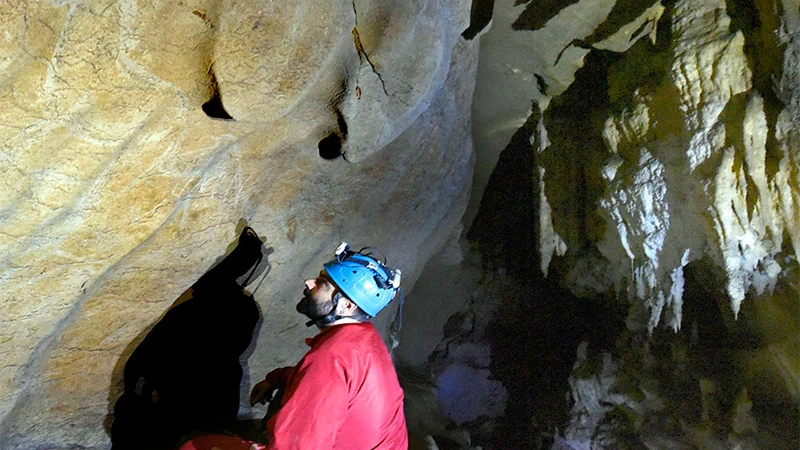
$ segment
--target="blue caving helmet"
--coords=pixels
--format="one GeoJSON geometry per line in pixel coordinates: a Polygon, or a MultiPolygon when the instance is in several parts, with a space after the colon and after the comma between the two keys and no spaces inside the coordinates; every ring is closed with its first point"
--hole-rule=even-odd
{"type": "Polygon", "coordinates": [[[342,293],[357,305],[367,314],[372,317],[376,316],[394,297],[400,287],[401,271],[388,268],[370,255],[350,251],[348,244],[343,242],[336,250],[336,258],[323,265],[328,275],[342,293]]]}

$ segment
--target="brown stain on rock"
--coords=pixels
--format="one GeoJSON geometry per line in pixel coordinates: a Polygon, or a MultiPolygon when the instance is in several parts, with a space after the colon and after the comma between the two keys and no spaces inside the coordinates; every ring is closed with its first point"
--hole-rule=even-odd
{"type": "Polygon", "coordinates": [[[296,232],[297,228],[297,221],[295,217],[291,217],[287,222],[287,238],[290,242],[294,243],[295,241],[296,232]]]}
{"type": "Polygon", "coordinates": [[[213,29],[214,25],[208,15],[205,11],[195,9],[195,10],[192,11],[193,14],[203,20],[209,27],[213,29]]]}

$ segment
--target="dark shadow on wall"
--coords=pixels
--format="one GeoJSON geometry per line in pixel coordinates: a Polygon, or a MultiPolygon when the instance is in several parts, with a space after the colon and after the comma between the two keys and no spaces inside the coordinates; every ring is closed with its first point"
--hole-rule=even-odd
{"type": "Polygon", "coordinates": [[[467,238],[479,246],[484,269],[491,267],[502,267],[513,275],[523,277],[527,274],[538,273],[538,267],[535,229],[537,197],[535,179],[535,152],[529,141],[540,118],[539,110],[533,110],[526,122],[513,136],[507,147],[501,152],[496,166],[491,175],[481,201],[479,210],[467,234],[467,238]]]}
{"type": "MultiPolygon", "coordinates": [[[[649,0],[620,0],[616,2],[606,18],[595,30],[593,34],[587,38],[585,42],[590,45],[604,40],[619,32],[622,27],[634,21],[643,14],[648,9],[654,5],[657,1],[649,0]]],[[[633,33],[630,37],[638,36],[643,28],[641,28],[633,33]]]]}
{"type": "Polygon", "coordinates": [[[462,33],[462,37],[467,40],[471,40],[479,34],[484,29],[488,26],[492,18],[494,7],[494,0],[473,0],[471,5],[470,22],[469,27],[462,33]]]}
{"type": "MultiPolygon", "coordinates": [[[[585,42],[589,45],[603,40],[618,32],[621,27],[633,21],[657,2],[653,0],[618,0],[604,21],[600,24],[592,35],[588,37],[585,42]]],[[[517,0],[515,4],[527,3],[523,11],[512,25],[512,29],[533,31],[543,28],[548,22],[559,14],[566,8],[576,4],[580,0],[552,0],[547,2],[526,0],[517,0]]]]}
{"type": "Polygon", "coordinates": [[[271,267],[266,257],[272,252],[250,227],[244,227],[233,250],[181,295],[142,340],[138,338],[128,347],[135,347],[122,368],[124,357],[117,364],[109,398],[114,408],[106,423],[114,450],[143,449],[173,449],[182,436],[194,431],[221,431],[235,425],[240,402],[240,388],[244,373],[241,362],[252,353],[252,339],[261,324],[261,313],[252,295],[244,289],[246,285],[266,275],[271,267]]]}
{"type": "MultiPolygon", "coordinates": [[[[541,116],[535,108],[524,125],[517,131],[501,154],[482,198],[480,208],[467,236],[480,254],[483,272],[490,273],[482,282],[497,303],[496,311],[483,336],[491,348],[491,378],[501,381],[507,393],[504,416],[500,418],[490,436],[472,436],[483,448],[512,449],[536,449],[549,448],[548,438],[554,430],[563,428],[569,417],[569,405],[565,397],[570,390],[568,379],[574,364],[578,345],[585,340],[601,351],[611,350],[617,337],[623,332],[627,306],[624,302],[615,302],[612,292],[598,294],[591,298],[578,298],[562,286],[559,270],[552,270],[548,278],[543,277],[536,233],[538,218],[540,188],[537,182],[537,166],[541,157],[531,145],[541,116]]],[[[585,195],[579,182],[569,186],[574,195],[585,195]]]]}
{"type": "Polygon", "coordinates": [[[601,175],[601,169],[610,156],[603,138],[602,131],[610,110],[608,75],[610,66],[622,60],[623,54],[606,51],[593,50],[584,58],[584,66],[575,73],[575,80],[564,93],[553,99],[543,117],[550,146],[538,156],[538,161],[546,170],[544,177],[544,193],[552,209],[553,223],[556,233],[564,239],[569,249],[582,253],[589,252],[605,233],[606,222],[596,213],[600,200],[608,185],[601,175]],[[572,189],[564,189],[565,180],[570,180],[572,189]]]}
{"type": "Polygon", "coordinates": [[[545,2],[517,0],[515,4],[527,3],[524,10],[512,25],[512,28],[516,30],[529,30],[534,31],[544,27],[547,22],[567,7],[578,2],[580,0],[557,0],[545,2]]]}

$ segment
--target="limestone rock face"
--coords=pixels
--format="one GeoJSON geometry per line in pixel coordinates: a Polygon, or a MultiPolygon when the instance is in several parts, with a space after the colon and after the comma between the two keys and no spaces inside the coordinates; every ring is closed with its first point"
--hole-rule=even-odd
{"type": "MultiPolygon", "coordinates": [[[[798,404],[800,388],[800,294],[798,257],[800,237],[800,157],[797,92],[800,21],[797,1],[607,1],[495,2],[491,25],[481,37],[481,60],[473,109],[477,167],[472,200],[465,216],[470,247],[464,260],[478,259],[485,272],[471,281],[477,286],[440,303],[449,318],[410,339],[428,338],[429,359],[400,346],[398,356],[427,368],[446,361],[458,340],[448,335],[450,320],[474,313],[490,332],[459,332],[457,338],[472,345],[490,344],[492,376],[508,390],[505,417],[494,424],[493,440],[532,433],[508,448],[542,448],[542,436],[552,432],[554,448],[792,448],[797,446],[798,404]],[[563,392],[547,396],[568,378],[556,376],[573,371],[563,392]],[[571,390],[569,405],[563,405],[563,394],[571,390]],[[475,304],[492,311],[477,315],[475,304]],[[565,419],[556,416],[571,405],[565,419]],[[486,289],[498,284],[507,290],[486,289]]],[[[476,263],[438,269],[467,279],[476,263]]],[[[475,425],[471,431],[480,434],[490,427],[475,425]]],[[[422,307],[416,313],[437,320],[422,307]]]]}
{"type": "MultiPolygon", "coordinates": [[[[309,335],[293,308],[303,278],[314,274],[340,240],[379,247],[404,274],[409,288],[432,252],[449,238],[465,207],[471,171],[470,108],[478,45],[458,37],[468,23],[468,1],[356,2],[251,2],[196,0],[157,3],[128,0],[120,2],[4,2],[0,7],[0,95],[5,106],[0,113],[0,292],[0,449],[105,448],[109,439],[102,425],[118,393],[121,371],[128,354],[175,298],[218,260],[237,236],[237,222],[248,222],[272,247],[271,268],[254,294],[264,318],[248,370],[256,380],[272,367],[293,363],[303,352],[302,337],[309,335]],[[345,159],[324,160],[317,144],[327,136],[345,159]]],[[[377,319],[382,327],[391,319],[391,310],[377,319]]]]}
{"type": "Polygon", "coordinates": [[[727,274],[726,290],[735,316],[749,291],[757,296],[771,291],[787,269],[795,268],[800,232],[797,225],[800,176],[794,102],[796,86],[777,83],[777,74],[795,73],[797,41],[790,32],[776,33],[765,43],[746,22],[781,23],[781,29],[797,29],[796,8],[781,9],[777,19],[769,8],[729,12],[725,2],[688,3],[679,1],[665,10],[647,8],[637,20],[651,17],[632,38],[648,36],[626,49],[603,44],[626,32],[626,26],[602,41],[596,32],[578,46],[590,50],[581,57],[583,67],[575,73],[575,82],[554,99],[539,103],[544,114],[531,139],[538,156],[542,197],[539,229],[542,269],[546,271],[554,255],[567,255],[565,282],[579,295],[612,288],[640,301],[649,331],[662,323],[678,331],[681,323],[685,266],[694,261],[711,257],[727,274]],[[783,54],[774,55],[773,48],[786,48],[783,54]],[[580,189],[564,189],[577,182],[580,189]]]}
{"type": "MultiPolygon", "coordinates": [[[[600,200],[611,233],[623,248],[630,262],[637,297],[644,300],[650,312],[649,328],[656,326],[664,313],[669,325],[678,330],[681,319],[683,268],[691,261],[709,254],[728,274],[727,290],[736,315],[748,289],[760,294],[777,282],[782,266],[777,260],[785,232],[796,252],[800,231],[793,223],[797,212],[793,205],[780,213],[781,205],[791,205],[798,196],[797,147],[790,137],[769,150],[771,162],[767,158],[767,134],[780,133],[781,121],[768,125],[763,98],[752,86],[742,31],[731,32],[731,19],[724,12],[725,3],[705,3],[702,7],[678,2],[675,7],[672,30],[676,53],[659,87],[642,86],[626,99],[611,100],[632,102],[606,121],[603,137],[612,154],[604,174],[612,195],[600,200]],[[673,129],[668,121],[678,110],[682,127],[673,129]],[[767,170],[766,165],[783,166],[767,170]]],[[[614,93],[613,77],[625,78],[612,67],[610,89],[614,93]]],[[[621,252],[604,247],[606,258],[621,252]]]]}
{"type": "MultiPolygon", "coordinates": [[[[797,130],[797,87],[789,79],[797,73],[797,5],[730,6],[721,1],[696,3],[676,2],[667,8],[660,2],[576,2],[497,7],[491,28],[482,39],[487,69],[480,71],[475,104],[502,97],[502,106],[475,107],[477,162],[474,196],[481,194],[498,154],[524,123],[529,130],[537,161],[540,199],[536,230],[542,270],[546,275],[554,256],[573,255],[565,280],[578,295],[604,291],[610,287],[629,293],[643,303],[649,330],[663,322],[677,331],[681,321],[683,267],[707,255],[728,273],[727,289],[732,310],[737,313],[748,291],[760,295],[774,286],[786,265],[795,266],[800,230],[797,225],[800,178],[797,130]],[[531,101],[544,117],[526,125],[540,114],[531,112],[531,101]],[[513,51],[499,52],[503,46],[517,48],[526,58],[513,51]]],[[[467,221],[477,210],[477,202],[467,210],[467,221]]]]}

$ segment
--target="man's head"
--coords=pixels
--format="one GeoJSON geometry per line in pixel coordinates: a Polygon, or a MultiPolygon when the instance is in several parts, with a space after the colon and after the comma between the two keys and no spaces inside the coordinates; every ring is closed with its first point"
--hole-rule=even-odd
{"type": "Polygon", "coordinates": [[[334,284],[324,269],[314,278],[304,280],[304,288],[303,297],[297,305],[297,311],[322,324],[333,321],[337,318],[348,317],[358,320],[368,320],[369,316],[360,309],[358,305],[342,294],[340,289],[334,284]]]}
{"type": "Polygon", "coordinates": [[[368,320],[376,315],[392,300],[400,286],[400,270],[393,271],[368,254],[350,251],[349,246],[345,242],[337,248],[335,259],[325,263],[324,268],[316,278],[305,280],[304,298],[297,304],[297,310],[311,319],[309,324],[326,325],[343,318],[349,318],[361,321],[368,320]]]}

